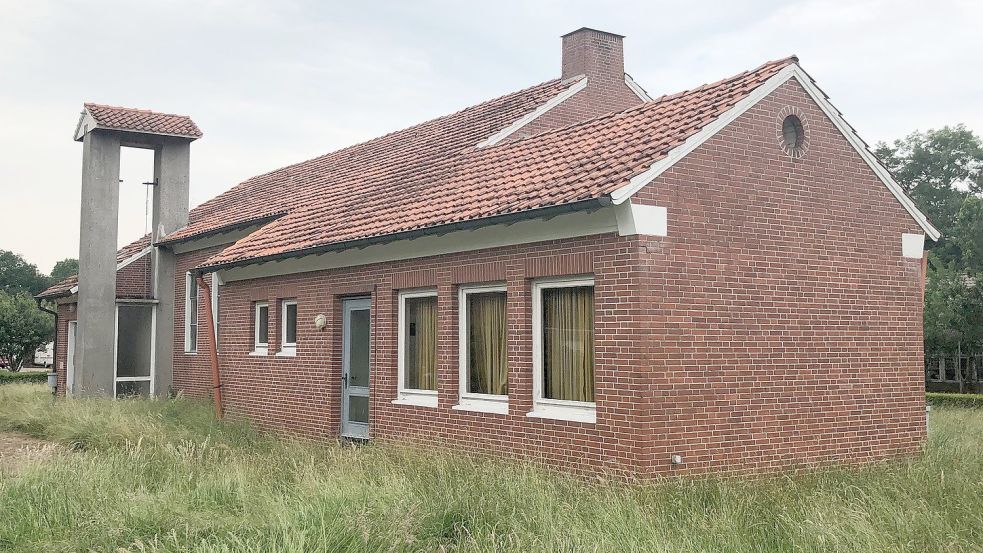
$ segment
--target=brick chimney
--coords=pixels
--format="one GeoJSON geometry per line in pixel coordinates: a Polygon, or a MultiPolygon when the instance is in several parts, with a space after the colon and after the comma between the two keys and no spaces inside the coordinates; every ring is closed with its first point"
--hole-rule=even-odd
{"type": "Polygon", "coordinates": [[[586,76],[588,82],[586,89],[574,96],[575,104],[580,104],[582,120],[625,109],[637,105],[643,101],[626,83],[624,60],[623,36],[616,34],[584,27],[562,36],[562,65],[561,80],[567,80],[582,75],[586,76]]]}
{"type": "Polygon", "coordinates": [[[624,84],[624,65],[623,42],[624,36],[584,27],[562,36],[562,69],[561,80],[566,80],[579,75],[586,75],[590,80],[607,81],[614,81],[624,84]]]}
{"type": "MultiPolygon", "coordinates": [[[[610,113],[621,111],[640,104],[644,100],[627,84],[624,67],[623,36],[584,27],[562,36],[562,65],[561,80],[565,81],[583,76],[587,79],[586,87],[571,96],[545,114],[512,133],[508,140],[513,141],[610,113]]],[[[583,80],[575,84],[571,83],[569,87],[577,87],[583,80]]]]}

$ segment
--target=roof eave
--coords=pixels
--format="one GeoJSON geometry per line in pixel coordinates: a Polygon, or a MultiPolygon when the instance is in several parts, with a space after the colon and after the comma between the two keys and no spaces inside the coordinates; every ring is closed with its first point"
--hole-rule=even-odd
{"type": "Polygon", "coordinates": [[[402,232],[316,246],[280,253],[200,266],[192,269],[193,273],[200,274],[233,268],[279,261],[287,259],[360,248],[403,240],[410,240],[425,236],[446,234],[450,232],[475,229],[498,224],[508,224],[525,220],[544,218],[548,219],[566,213],[580,211],[589,211],[612,205],[609,194],[595,198],[530,210],[416,229],[402,232]]]}

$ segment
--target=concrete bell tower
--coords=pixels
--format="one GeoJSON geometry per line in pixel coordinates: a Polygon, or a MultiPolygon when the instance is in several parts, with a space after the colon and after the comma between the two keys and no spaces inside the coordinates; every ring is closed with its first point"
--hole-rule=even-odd
{"type": "MultiPolygon", "coordinates": [[[[188,225],[190,143],[203,135],[195,123],[186,116],[86,103],[73,138],[83,143],[77,329],[73,391],[82,396],[117,394],[117,344],[129,344],[129,335],[118,334],[116,289],[120,156],[121,147],[152,149],[154,153],[154,170],[151,245],[151,297],[140,305],[151,315],[140,335],[147,345],[139,347],[150,363],[149,389],[156,395],[166,395],[172,380],[175,287],[175,264],[173,252],[154,246],[162,237],[188,225]]],[[[131,331],[128,324],[119,324],[120,330],[131,331]]]]}

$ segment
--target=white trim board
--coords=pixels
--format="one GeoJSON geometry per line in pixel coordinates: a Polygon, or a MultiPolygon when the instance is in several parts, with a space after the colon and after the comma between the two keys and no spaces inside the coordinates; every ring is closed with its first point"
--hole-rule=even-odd
{"type": "Polygon", "coordinates": [[[583,77],[580,81],[558,94],[542,105],[533,111],[527,114],[483,141],[477,144],[478,148],[493,146],[501,142],[522,128],[560,104],[585,88],[588,83],[588,77],[583,77]]]}
{"type": "Polygon", "coordinates": [[[613,203],[620,204],[671,167],[772,92],[790,79],[795,78],[803,88],[823,111],[871,169],[931,239],[936,240],[942,235],[927,219],[904,192],[900,186],[867,148],[862,141],[803,70],[796,63],[784,68],[725,113],[697,133],[691,136],[680,146],[670,151],[668,156],[653,163],[647,170],[632,177],[629,183],[614,191],[611,195],[613,203]]]}
{"type": "MultiPolygon", "coordinates": [[[[153,246],[148,246],[137,253],[121,262],[118,263],[116,269],[117,272],[128,266],[148,254],[153,250],[153,246]]],[[[78,293],[78,283],[70,289],[70,293],[74,294],[78,293]]]]}

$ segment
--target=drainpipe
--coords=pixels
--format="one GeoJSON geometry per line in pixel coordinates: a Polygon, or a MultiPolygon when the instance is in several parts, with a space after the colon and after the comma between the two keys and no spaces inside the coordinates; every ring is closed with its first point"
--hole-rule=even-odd
{"type": "Polygon", "coordinates": [[[43,312],[53,315],[54,319],[53,357],[52,362],[52,367],[49,373],[49,384],[52,388],[53,395],[57,396],[57,373],[56,360],[58,353],[58,340],[59,330],[58,326],[59,318],[57,311],[48,309],[42,305],[42,298],[35,298],[36,300],[38,309],[43,312]],[[52,386],[50,382],[50,378],[53,373],[55,376],[55,381],[52,386]]]}
{"type": "Polygon", "coordinates": [[[205,301],[205,310],[207,322],[207,330],[206,334],[211,364],[212,384],[215,412],[218,419],[223,419],[222,390],[222,386],[220,378],[219,363],[217,352],[217,343],[215,334],[214,315],[212,310],[211,297],[211,291],[209,286],[205,281],[202,275],[198,274],[196,278],[199,290],[204,291],[205,301]]]}

